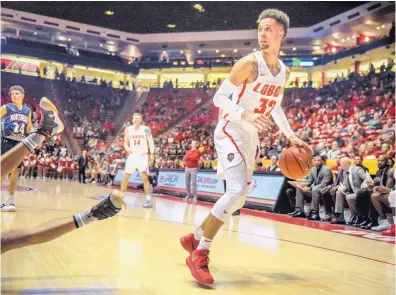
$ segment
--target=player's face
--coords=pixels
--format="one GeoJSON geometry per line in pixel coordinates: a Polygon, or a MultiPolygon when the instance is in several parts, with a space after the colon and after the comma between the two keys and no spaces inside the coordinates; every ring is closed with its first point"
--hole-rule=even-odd
{"type": "Polygon", "coordinates": [[[360,157],[355,157],[354,160],[356,166],[360,166],[362,163],[362,158],[360,157]]]}
{"type": "Polygon", "coordinates": [[[21,91],[17,90],[12,90],[11,93],[11,98],[13,103],[22,103],[23,97],[24,99],[24,95],[21,91]]]}
{"type": "Polygon", "coordinates": [[[137,115],[133,116],[133,124],[136,125],[140,125],[142,121],[142,117],[140,115],[137,115]]]}
{"type": "Polygon", "coordinates": [[[284,35],[283,27],[278,22],[273,19],[266,18],[266,19],[261,20],[258,26],[258,42],[261,50],[274,49],[279,49],[284,35]]]}

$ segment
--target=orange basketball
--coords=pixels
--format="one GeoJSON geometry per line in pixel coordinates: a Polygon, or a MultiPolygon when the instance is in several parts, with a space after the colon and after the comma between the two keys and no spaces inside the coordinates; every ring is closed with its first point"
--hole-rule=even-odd
{"type": "Polygon", "coordinates": [[[312,160],[310,156],[303,148],[293,147],[284,150],[281,155],[279,161],[279,165],[280,169],[284,176],[291,179],[296,179],[304,177],[310,173],[312,166],[312,160]]]}

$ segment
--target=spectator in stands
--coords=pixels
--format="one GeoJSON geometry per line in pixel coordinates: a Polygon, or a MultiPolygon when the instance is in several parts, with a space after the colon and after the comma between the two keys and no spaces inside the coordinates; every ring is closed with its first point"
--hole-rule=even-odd
{"type": "Polygon", "coordinates": [[[392,154],[392,148],[390,143],[383,143],[381,147],[381,154],[387,158],[390,158],[392,154]]]}
{"type": "Polygon", "coordinates": [[[374,159],[378,158],[381,155],[381,151],[376,147],[374,142],[373,141],[369,141],[368,143],[367,141],[367,149],[363,156],[364,159],[374,159]]]}
{"type": "Polygon", "coordinates": [[[258,172],[263,172],[267,171],[267,168],[263,167],[261,160],[259,160],[257,161],[256,170],[258,172]]]}
{"type": "Polygon", "coordinates": [[[341,155],[337,155],[336,159],[336,163],[335,164],[331,169],[334,173],[335,172],[339,170],[340,168],[340,163],[341,155]]]}
{"type": "Polygon", "coordinates": [[[326,156],[327,159],[327,152],[326,150],[325,143],[321,142],[317,145],[316,149],[314,149],[314,153],[317,155],[324,156],[326,156]]]}
{"type": "Polygon", "coordinates": [[[353,142],[362,142],[360,141],[364,140],[364,138],[362,134],[358,130],[354,130],[356,131],[353,131],[353,135],[351,137],[350,141],[353,142]]]}
{"type": "Polygon", "coordinates": [[[352,223],[356,217],[357,213],[356,206],[356,194],[363,188],[367,187],[372,181],[370,176],[362,167],[352,166],[350,159],[346,157],[342,157],[340,161],[343,172],[343,178],[342,183],[338,189],[336,193],[336,198],[334,218],[332,219],[330,223],[335,224],[345,224],[344,213],[344,202],[346,198],[348,204],[351,211],[351,217],[348,221],[348,223],[352,223]]]}
{"type": "Polygon", "coordinates": [[[337,141],[338,145],[339,148],[340,146],[340,148],[344,146],[345,145],[345,141],[340,137],[340,133],[336,132],[333,136],[335,141],[337,141]]]}
{"type": "Polygon", "coordinates": [[[358,151],[358,155],[362,156],[364,159],[364,155],[365,155],[367,150],[367,146],[366,143],[361,143],[359,146],[358,151]]]}
{"type": "Polygon", "coordinates": [[[338,143],[337,141],[333,141],[331,147],[332,148],[328,151],[327,156],[328,159],[336,159],[337,155],[339,155],[341,153],[339,149],[338,143]]]}
{"type": "Polygon", "coordinates": [[[267,167],[266,171],[274,172],[275,171],[280,171],[280,169],[278,165],[278,157],[276,155],[272,155],[274,156],[271,156],[271,165],[267,167]]]}
{"type": "Polygon", "coordinates": [[[324,160],[321,156],[317,155],[313,158],[314,163],[314,167],[312,169],[307,183],[297,188],[296,193],[296,204],[295,211],[289,214],[290,216],[295,217],[300,217],[305,218],[306,216],[304,209],[304,197],[307,196],[312,198],[311,206],[311,210],[308,216],[308,219],[313,220],[320,220],[319,213],[319,205],[321,194],[321,190],[329,185],[333,182],[333,176],[331,170],[324,165],[324,160]]]}
{"type": "Polygon", "coordinates": [[[367,128],[371,130],[381,129],[382,127],[382,125],[380,117],[378,113],[375,113],[373,119],[371,119],[368,123],[367,128]]]}

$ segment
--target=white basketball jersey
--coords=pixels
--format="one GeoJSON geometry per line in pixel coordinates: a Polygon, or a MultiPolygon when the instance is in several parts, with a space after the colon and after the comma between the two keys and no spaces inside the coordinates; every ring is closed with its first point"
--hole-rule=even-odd
{"type": "MultiPolygon", "coordinates": [[[[278,59],[280,66],[280,71],[277,76],[273,76],[266,63],[260,51],[250,54],[255,56],[258,66],[258,74],[256,79],[254,82],[240,85],[237,91],[233,93],[232,100],[238,105],[239,105],[249,112],[263,114],[269,119],[271,112],[276,105],[280,105],[283,97],[283,90],[286,80],[286,67],[280,59],[278,59]]],[[[228,114],[224,114],[222,118],[227,119],[228,114]]],[[[238,124],[245,125],[243,122],[237,121],[238,124]]]]}
{"type": "Polygon", "coordinates": [[[132,151],[132,154],[148,154],[149,149],[148,146],[148,142],[147,138],[148,132],[147,130],[149,130],[147,126],[143,125],[142,124],[138,130],[137,131],[133,125],[130,126],[126,128],[127,133],[128,131],[129,144],[132,151]]]}

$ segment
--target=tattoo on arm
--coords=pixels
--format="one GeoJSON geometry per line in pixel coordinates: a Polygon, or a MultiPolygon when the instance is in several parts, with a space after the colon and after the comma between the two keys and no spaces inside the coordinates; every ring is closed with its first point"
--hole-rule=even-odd
{"type": "Polygon", "coordinates": [[[252,64],[253,66],[252,68],[250,77],[252,82],[256,80],[258,75],[258,65],[256,60],[252,60],[252,64]]]}

